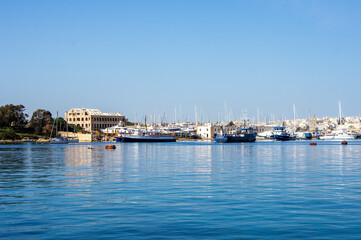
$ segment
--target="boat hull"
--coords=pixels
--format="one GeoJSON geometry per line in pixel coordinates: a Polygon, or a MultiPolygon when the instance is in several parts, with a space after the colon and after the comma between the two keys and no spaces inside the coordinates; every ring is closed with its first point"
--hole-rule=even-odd
{"type": "Polygon", "coordinates": [[[248,142],[255,142],[256,140],[256,134],[243,134],[239,136],[217,136],[215,137],[215,141],[218,143],[231,143],[248,142]]]}
{"type": "Polygon", "coordinates": [[[296,138],[291,136],[281,135],[274,135],[276,136],[272,136],[272,139],[279,141],[288,141],[295,140],[296,138]]]}
{"type": "Polygon", "coordinates": [[[176,139],[172,137],[116,137],[116,142],[176,142],[176,139]]]}

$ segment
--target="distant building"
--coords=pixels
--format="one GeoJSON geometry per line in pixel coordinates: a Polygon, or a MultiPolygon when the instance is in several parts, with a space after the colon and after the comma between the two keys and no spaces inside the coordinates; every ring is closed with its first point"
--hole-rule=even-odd
{"type": "Polygon", "coordinates": [[[196,127],[196,134],[203,139],[211,139],[215,137],[217,135],[221,134],[223,130],[223,134],[228,133],[226,134],[230,134],[235,133],[236,127],[237,126],[232,123],[233,124],[228,124],[224,126],[221,125],[216,123],[215,124],[209,123],[207,123],[196,127]]]}
{"type": "Polygon", "coordinates": [[[105,128],[110,127],[117,125],[120,121],[127,122],[127,118],[119,113],[102,113],[100,110],[96,109],[76,108],[72,108],[69,112],[65,112],[65,120],[69,123],[67,124],[77,125],[81,127],[88,132],[98,131],[105,128]]]}

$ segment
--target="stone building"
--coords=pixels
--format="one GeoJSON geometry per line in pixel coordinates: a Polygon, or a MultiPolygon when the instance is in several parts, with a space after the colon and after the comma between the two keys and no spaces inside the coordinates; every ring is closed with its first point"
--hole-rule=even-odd
{"type": "Polygon", "coordinates": [[[235,133],[237,127],[233,123],[225,125],[224,126],[220,124],[216,123],[206,123],[204,124],[196,127],[196,134],[203,139],[211,139],[215,137],[215,136],[223,133],[223,134],[227,133],[230,134],[235,133]]]}
{"type": "Polygon", "coordinates": [[[87,132],[91,132],[98,131],[105,128],[110,127],[117,125],[120,121],[127,122],[127,118],[119,113],[102,113],[100,110],[96,109],[76,108],[72,108],[69,112],[65,112],[65,120],[69,123],[67,124],[77,125],[83,128],[87,132]]]}

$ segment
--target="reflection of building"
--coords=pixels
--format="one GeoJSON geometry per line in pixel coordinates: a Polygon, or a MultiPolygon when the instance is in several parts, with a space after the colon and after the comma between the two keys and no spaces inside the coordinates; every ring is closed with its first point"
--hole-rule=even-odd
{"type": "Polygon", "coordinates": [[[119,113],[102,113],[100,110],[96,109],[74,108],[72,108],[69,112],[65,112],[65,120],[70,124],[77,125],[83,128],[84,130],[89,132],[98,130],[117,125],[120,121],[127,122],[127,118],[119,113]]]}

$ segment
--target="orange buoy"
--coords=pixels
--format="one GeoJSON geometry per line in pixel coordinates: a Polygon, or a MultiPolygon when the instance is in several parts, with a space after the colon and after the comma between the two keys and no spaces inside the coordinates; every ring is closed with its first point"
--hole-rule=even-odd
{"type": "Polygon", "coordinates": [[[313,142],[312,142],[308,145],[317,145],[317,143],[313,142]]]}
{"type": "Polygon", "coordinates": [[[116,146],[114,145],[107,145],[106,144],[105,149],[116,149],[116,146]]]}
{"type": "Polygon", "coordinates": [[[347,145],[348,144],[347,141],[343,141],[342,140],[341,145],[347,145]]]}

